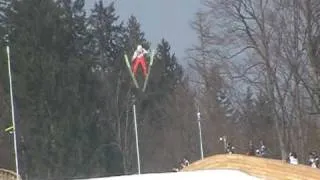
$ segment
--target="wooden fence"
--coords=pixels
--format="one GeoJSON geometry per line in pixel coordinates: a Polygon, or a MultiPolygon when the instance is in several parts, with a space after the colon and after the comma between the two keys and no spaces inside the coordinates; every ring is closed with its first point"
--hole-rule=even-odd
{"type": "MultiPolygon", "coordinates": [[[[17,177],[15,172],[9,170],[3,169],[0,168],[0,180],[18,180],[18,179],[17,177]]],[[[19,179],[20,180],[20,177],[19,179]]]]}
{"type": "Polygon", "coordinates": [[[280,160],[269,159],[257,157],[242,155],[233,154],[231,155],[217,155],[205,158],[205,159],[197,161],[191,164],[187,167],[181,171],[190,171],[212,169],[232,169],[239,170],[256,177],[264,179],[273,180],[279,179],[296,180],[320,180],[320,169],[316,169],[305,165],[295,165],[289,164],[280,160]]]}

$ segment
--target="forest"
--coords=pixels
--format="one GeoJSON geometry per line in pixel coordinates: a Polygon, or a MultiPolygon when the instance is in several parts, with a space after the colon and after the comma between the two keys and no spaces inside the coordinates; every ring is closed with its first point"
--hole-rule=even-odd
{"type": "Polygon", "coordinates": [[[270,158],[286,159],[289,152],[296,152],[301,163],[305,162],[310,151],[318,151],[320,147],[320,60],[320,0],[207,0],[202,2],[202,9],[195,14],[190,26],[197,35],[197,43],[185,50],[186,58],[178,59],[168,40],[164,38],[157,45],[154,62],[146,93],[138,93],[134,87],[123,57],[133,53],[137,45],[141,44],[148,49],[151,43],[146,37],[138,19],[133,15],[125,21],[120,21],[114,3],[97,2],[89,12],[85,8],[85,0],[0,0],[0,168],[15,170],[13,136],[4,130],[11,125],[11,114],[10,95],[6,47],[10,46],[17,142],[20,175],[25,179],[58,179],[109,176],[137,173],[137,163],[132,105],[134,95],[136,100],[141,168],[141,173],[171,171],[185,156],[192,162],[200,159],[200,149],[197,113],[201,113],[201,121],[204,157],[224,153],[224,147],[219,138],[225,136],[234,144],[236,153],[247,153],[249,141],[257,145],[262,140],[269,149],[270,158]]]}

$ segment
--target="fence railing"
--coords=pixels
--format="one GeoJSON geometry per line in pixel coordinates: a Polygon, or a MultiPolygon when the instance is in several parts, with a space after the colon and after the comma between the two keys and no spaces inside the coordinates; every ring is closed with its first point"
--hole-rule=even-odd
{"type": "Polygon", "coordinates": [[[16,180],[20,180],[20,178],[18,179],[16,173],[13,171],[8,170],[0,168],[0,180],[16,180]]]}

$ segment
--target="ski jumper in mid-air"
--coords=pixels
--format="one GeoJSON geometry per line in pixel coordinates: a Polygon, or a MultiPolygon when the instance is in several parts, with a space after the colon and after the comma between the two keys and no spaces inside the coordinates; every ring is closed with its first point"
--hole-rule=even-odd
{"type": "Polygon", "coordinates": [[[137,48],[134,53],[132,57],[132,60],[131,60],[133,64],[132,67],[133,67],[132,70],[135,77],[136,75],[136,74],[139,64],[141,64],[142,69],[144,77],[148,76],[147,75],[147,67],[146,60],[144,55],[148,53],[148,51],[144,49],[141,45],[138,45],[137,48]]]}

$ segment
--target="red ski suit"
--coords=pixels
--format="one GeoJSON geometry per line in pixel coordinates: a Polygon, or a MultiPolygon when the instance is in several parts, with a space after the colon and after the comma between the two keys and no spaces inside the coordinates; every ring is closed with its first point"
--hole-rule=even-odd
{"type": "Polygon", "coordinates": [[[139,64],[141,65],[144,77],[148,76],[147,75],[147,66],[146,61],[144,56],[144,52],[140,52],[138,56],[137,54],[136,58],[134,54],[134,58],[135,57],[132,61],[133,61],[132,70],[135,76],[136,76],[136,74],[139,64]]]}

